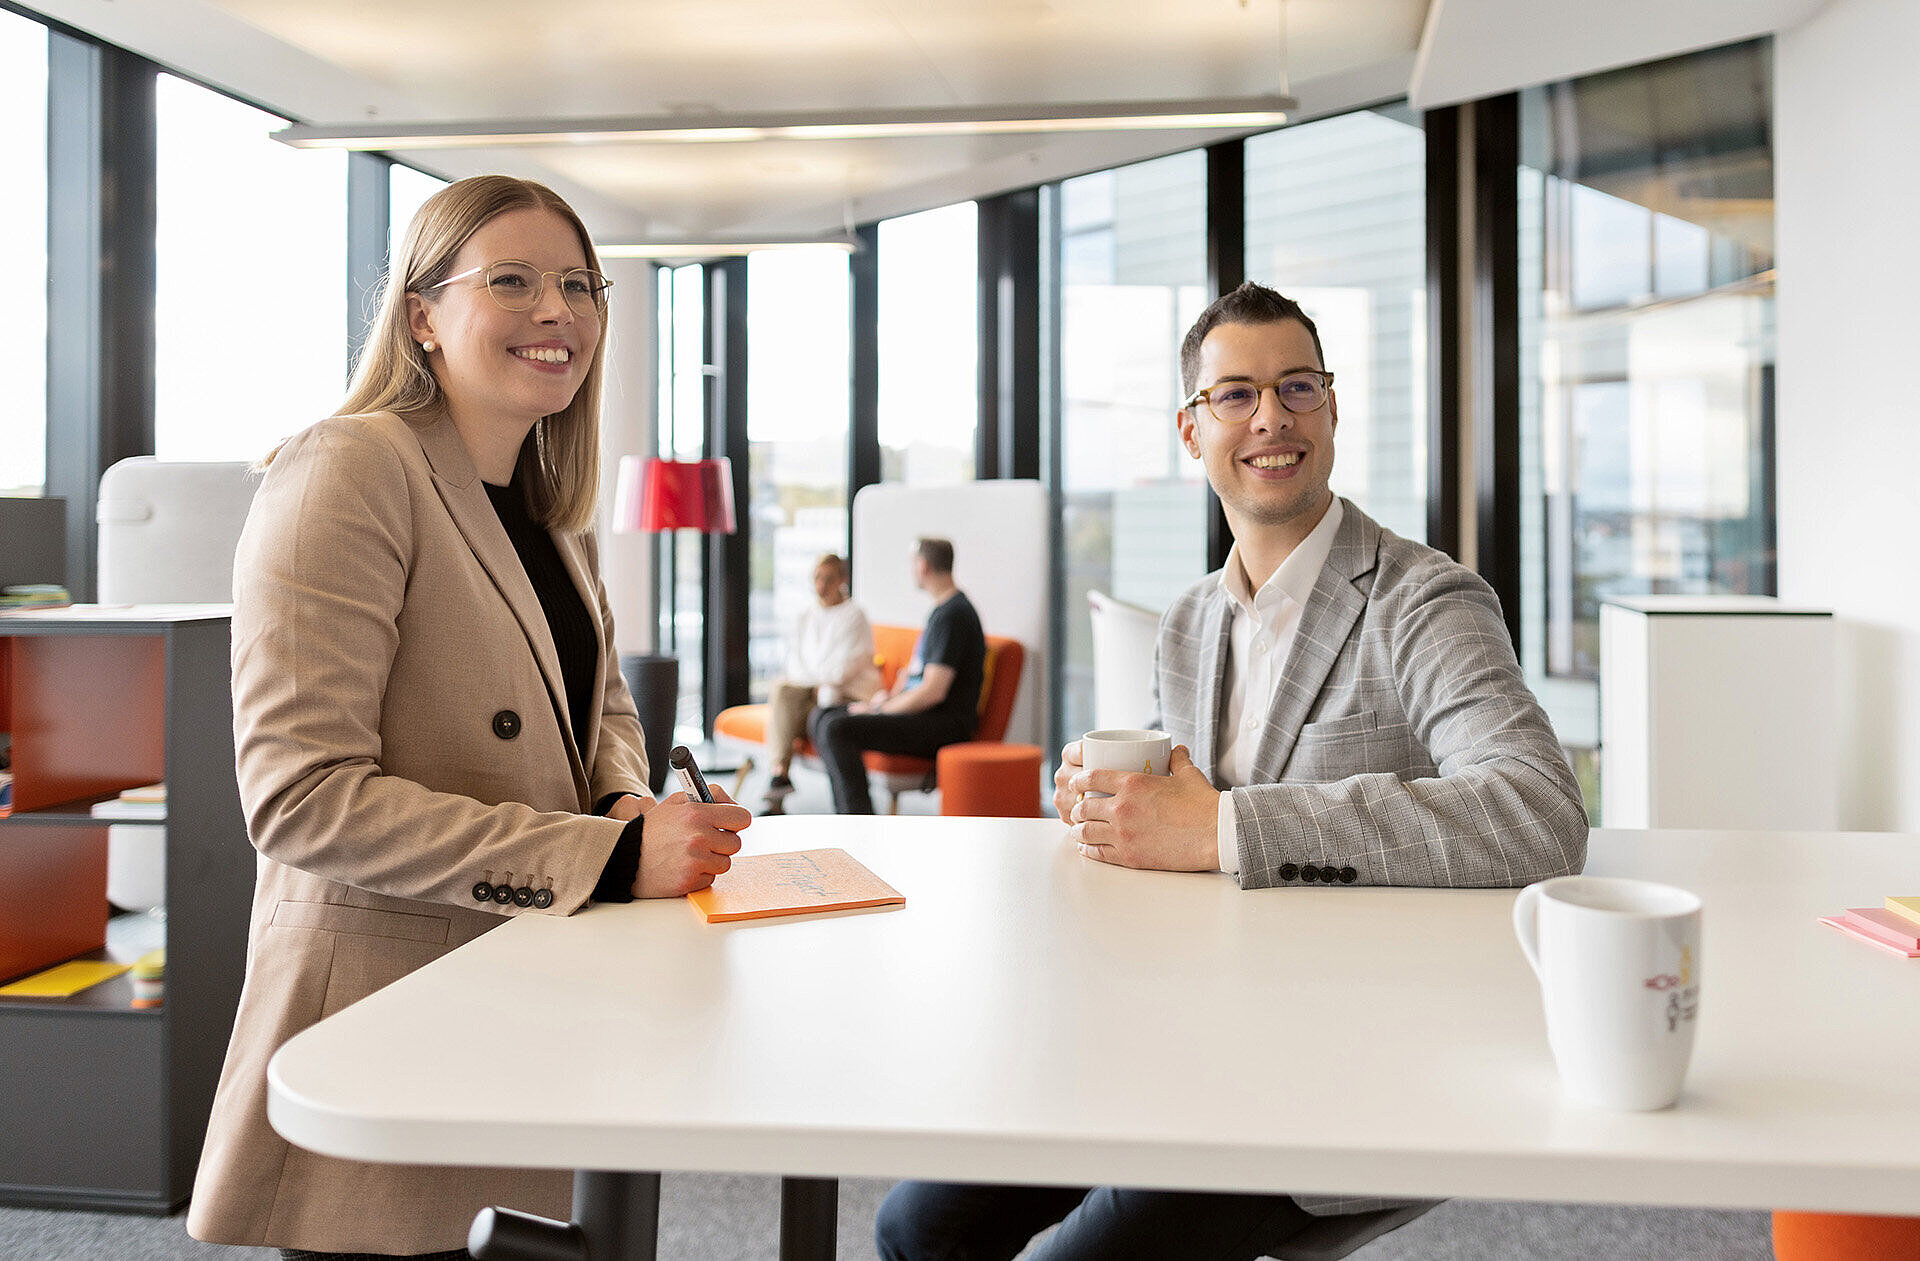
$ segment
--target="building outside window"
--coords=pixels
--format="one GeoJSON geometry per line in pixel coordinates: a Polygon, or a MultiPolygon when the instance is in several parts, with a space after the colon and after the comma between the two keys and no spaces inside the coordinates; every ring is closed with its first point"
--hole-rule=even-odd
{"type": "Polygon", "coordinates": [[[1426,535],[1427,361],[1425,306],[1425,140],[1418,115],[1401,105],[1333,117],[1249,138],[1244,144],[1246,196],[1246,276],[1300,302],[1319,330],[1338,401],[1339,419],[1332,487],[1400,535],[1422,541],[1426,535]]]}
{"type": "Polygon", "coordinates": [[[269,137],[287,121],[168,74],[157,82],[157,287],[155,311],[155,455],[164,460],[255,460],[285,438],[333,412],[344,398],[346,378],[346,154],[292,149],[269,137]]]}
{"type": "Polygon", "coordinates": [[[1180,446],[1174,420],[1179,403],[1178,341],[1206,303],[1206,156],[1193,151],[1064,181],[1059,196],[1060,461],[1061,547],[1064,562],[1062,684],[1061,732],[1076,734],[1094,725],[1094,688],[1089,593],[1096,590],[1157,613],[1207,570],[1205,472],[1180,446]]]}
{"type": "Polygon", "coordinates": [[[782,665],[788,632],[803,609],[813,602],[812,571],[823,552],[846,553],[848,533],[848,447],[850,424],[850,298],[848,258],[844,252],[825,248],[755,252],[748,258],[748,415],[750,520],[749,654],[754,701],[764,700],[782,665]]]}
{"type": "Polygon", "coordinates": [[[1775,587],[1772,439],[1775,305],[1770,43],[1762,40],[1532,89],[1521,96],[1520,259],[1522,398],[1522,662],[1575,758],[1592,813],[1598,800],[1599,607],[1608,595],[1772,593],[1775,587]]]}
{"type": "Polygon", "coordinates": [[[978,417],[977,208],[972,201],[882,221],[878,227],[878,419],[882,481],[944,486],[974,479],[978,417]]]}
{"type": "Polygon", "coordinates": [[[47,131],[48,89],[48,47],[45,27],[9,12],[0,11],[0,114],[9,120],[9,194],[0,204],[0,233],[11,243],[18,298],[9,335],[0,346],[0,371],[7,383],[7,404],[0,408],[0,494],[38,496],[45,485],[46,429],[48,178],[47,131]]]}

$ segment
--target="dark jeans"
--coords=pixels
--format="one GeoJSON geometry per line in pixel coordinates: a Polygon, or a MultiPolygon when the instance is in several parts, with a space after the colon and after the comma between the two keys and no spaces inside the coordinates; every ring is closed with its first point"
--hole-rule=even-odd
{"type": "Polygon", "coordinates": [[[844,706],[816,709],[810,721],[810,737],[826,767],[831,783],[835,813],[871,815],[874,811],[862,754],[869,751],[933,757],[942,746],[971,739],[969,725],[948,714],[852,714],[844,706]]]}
{"type": "Polygon", "coordinates": [[[884,1261],[1010,1261],[1038,1233],[1059,1221],[1059,1229],[1036,1250],[1033,1261],[1163,1261],[1167,1258],[1222,1261],[1258,1258],[1314,1220],[1289,1197],[1111,1188],[1001,1186],[905,1181],[892,1188],[879,1210],[875,1230],[876,1246],[884,1261]]]}

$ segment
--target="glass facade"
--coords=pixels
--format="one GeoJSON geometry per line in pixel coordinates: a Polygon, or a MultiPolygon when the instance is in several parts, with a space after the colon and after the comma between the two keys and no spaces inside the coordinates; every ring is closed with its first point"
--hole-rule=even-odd
{"type": "Polygon", "coordinates": [[[1599,608],[1606,596],[1624,594],[1773,593],[1775,582],[1772,445],[1774,349],[1773,189],[1770,45],[1763,40],[1534,89],[1522,95],[1520,195],[1522,418],[1522,660],[1582,773],[1591,806],[1597,799],[1599,608]]]}
{"type": "Polygon", "coordinates": [[[748,259],[748,401],[750,557],[749,650],[753,700],[763,700],[783,661],[787,630],[814,599],[810,575],[822,553],[847,553],[850,396],[849,260],[844,252],[829,249],[754,252],[748,259]]]}
{"type": "MultiPolygon", "coordinates": [[[[709,392],[705,359],[705,267],[695,264],[659,270],[658,455],[671,460],[696,460],[705,457],[709,392]]],[[[661,617],[657,651],[679,659],[679,703],[677,708],[675,740],[683,744],[703,741],[706,725],[704,690],[704,536],[696,531],[680,530],[659,535],[656,567],[661,617]]]]}
{"type": "Polygon", "coordinates": [[[448,182],[399,163],[393,163],[389,173],[389,256],[397,248],[420,205],[436,192],[447,186],[448,182]]]}
{"type": "Polygon", "coordinates": [[[48,49],[46,28],[12,13],[0,11],[0,117],[8,118],[9,196],[0,202],[0,231],[12,244],[22,300],[14,308],[15,330],[0,346],[0,373],[8,383],[6,407],[0,407],[0,495],[39,495],[44,489],[46,449],[48,174],[47,131],[48,95],[48,49]]]}
{"type": "Polygon", "coordinates": [[[344,396],[347,369],[346,154],[292,149],[268,136],[287,121],[173,76],[161,74],[157,85],[157,274],[155,308],[155,455],[164,460],[256,460],[282,439],[334,411],[344,396]],[[250,279],[251,308],[225,312],[217,276],[237,268],[250,279]]]}
{"type": "Polygon", "coordinates": [[[1059,195],[1060,485],[1065,640],[1056,667],[1062,673],[1061,731],[1077,733],[1093,726],[1094,692],[1088,594],[1096,590],[1157,613],[1207,570],[1205,479],[1201,466],[1180,447],[1174,417],[1180,403],[1179,339],[1206,303],[1206,155],[1194,151],[1063,181],[1059,195]]]}
{"type": "Polygon", "coordinates": [[[927,485],[972,481],[975,470],[978,415],[977,208],[971,201],[880,222],[878,226],[878,418],[882,480],[927,485]]]}
{"type": "Polygon", "coordinates": [[[1417,115],[1400,106],[1343,115],[1249,138],[1245,143],[1246,276],[1299,301],[1318,328],[1340,408],[1332,487],[1404,537],[1424,540],[1426,531],[1427,387],[1425,252],[1425,138],[1417,115]]]}

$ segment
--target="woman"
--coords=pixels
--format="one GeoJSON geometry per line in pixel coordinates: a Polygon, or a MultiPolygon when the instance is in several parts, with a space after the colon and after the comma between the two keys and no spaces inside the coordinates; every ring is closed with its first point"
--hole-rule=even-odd
{"type": "Polygon", "coordinates": [[[879,689],[882,679],[875,661],[874,635],[864,611],[850,600],[847,561],[830,552],[819,559],[812,577],[817,603],[801,611],[790,637],[784,674],[771,685],[766,745],[771,774],[764,813],[782,813],[784,799],[794,791],[789,772],[796,743],[806,734],[809,717],[817,706],[867,700],[879,689]]]}
{"type": "MultiPolygon", "coordinates": [[[[236,554],[232,684],[240,794],[259,865],[245,985],[204,1148],[188,1228],[203,1241],[282,1247],[285,1256],[360,1254],[458,1257],[473,1214],[491,1203],[566,1218],[570,1183],[564,1172],[368,1165],[317,1155],[284,1142],[267,1123],[265,1064],[294,1033],[518,914],[566,915],[591,901],[684,895],[726,870],[750,814],[734,805],[651,800],[636,711],[620,677],[593,536],[605,285],[584,225],[554,193],[538,184],[493,175],[453,183],[422,206],[399,249],[374,329],[340,413],[293,437],[272,456],[236,554]]],[[[476,1013],[472,1036],[485,1039],[490,1019],[531,1018],[529,1013],[476,1013]]]]}

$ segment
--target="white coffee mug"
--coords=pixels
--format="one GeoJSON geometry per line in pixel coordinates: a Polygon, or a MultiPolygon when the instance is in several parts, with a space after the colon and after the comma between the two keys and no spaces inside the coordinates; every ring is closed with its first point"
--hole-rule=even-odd
{"type": "Polygon", "coordinates": [[[1701,900],[1686,890],[1642,880],[1568,875],[1524,887],[1514,905],[1514,924],[1521,948],[1540,981],[1549,1041],[1564,1089],[1580,1101],[1611,1108],[1648,1111],[1671,1105],[1678,1096],[1691,1054],[1699,1002],[1701,900]]]}
{"type": "MultiPolygon", "coordinates": [[[[1169,732],[1135,729],[1107,729],[1087,732],[1081,739],[1081,764],[1088,769],[1118,770],[1161,775],[1170,775],[1170,756],[1173,742],[1169,732]]],[[[1089,792],[1088,797],[1104,797],[1112,794],[1089,792]]]]}

